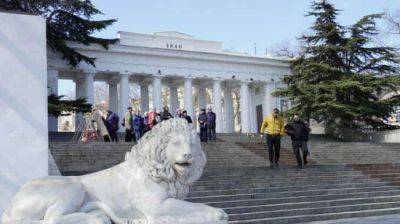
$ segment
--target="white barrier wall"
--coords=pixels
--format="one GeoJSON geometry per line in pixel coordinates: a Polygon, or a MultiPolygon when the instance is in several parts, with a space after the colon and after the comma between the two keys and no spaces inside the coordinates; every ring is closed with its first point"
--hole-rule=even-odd
{"type": "Polygon", "coordinates": [[[4,13],[0,12],[0,19],[0,216],[14,194],[24,182],[32,178],[48,175],[48,150],[47,97],[47,70],[46,47],[46,30],[45,21],[42,17],[28,15],[4,13]]]}

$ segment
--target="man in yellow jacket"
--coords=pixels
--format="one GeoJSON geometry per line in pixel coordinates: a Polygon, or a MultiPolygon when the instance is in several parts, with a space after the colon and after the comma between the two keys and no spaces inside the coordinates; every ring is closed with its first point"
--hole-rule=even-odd
{"type": "Polygon", "coordinates": [[[269,154],[270,166],[272,169],[274,166],[279,167],[280,148],[281,138],[283,136],[284,132],[284,120],[282,116],[279,115],[280,111],[276,108],[274,108],[272,114],[267,116],[263,121],[261,127],[260,133],[263,135],[265,134],[266,136],[266,140],[269,154]]]}

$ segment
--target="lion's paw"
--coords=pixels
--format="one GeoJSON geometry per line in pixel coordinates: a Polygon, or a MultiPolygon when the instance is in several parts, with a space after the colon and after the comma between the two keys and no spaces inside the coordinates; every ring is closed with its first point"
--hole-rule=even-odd
{"type": "Polygon", "coordinates": [[[224,220],[228,221],[229,218],[227,214],[223,209],[215,208],[216,212],[215,213],[216,220],[224,220]]]}
{"type": "Polygon", "coordinates": [[[211,221],[215,221],[228,220],[228,216],[223,209],[211,207],[212,206],[208,206],[204,209],[206,210],[205,212],[207,215],[211,220],[211,221]]]}

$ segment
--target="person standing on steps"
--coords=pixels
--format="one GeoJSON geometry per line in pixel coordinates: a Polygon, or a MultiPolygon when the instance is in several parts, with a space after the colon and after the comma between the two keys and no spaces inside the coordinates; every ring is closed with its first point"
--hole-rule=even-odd
{"type": "Polygon", "coordinates": [[[164,106],[163,111],[161,115],[161,119],[162,121],[167,120],[173,118],[172,114],[169,112],[169,108],[168,106],[164,106]]]}
{"type": "Polygon", "coordinates": [[[112,142],[118,142],[117,132],[119,128],[119,119],[118,115],[110,110],[107,111],[106,122],[107,122],[106,125],[112,142]]]}
{"type": "Polygon", "coordinates": [[[269,154],[270,166],[272,169],[274,166],[279,167],[280,150],[281,140],[282,135],[283,137],[284,131],[284,120],[282,116],[280,116],[280,112],[278,108],[274,108],[272,114],[267,116],[263,121],[261,127],[260,132],[262,136],[266,134],[266,142],[269,154]]]}
{"type": "Polygon", "coordinates": [[[201,142],[207,142],[207,115],[204,108],[201,109],[201,113],[198,118],[198,119],[200,130],[200,138],[201,142]]]}
{"type": "Polygon", "coordinates": [[[156,119],[157,115],[156,108],[153,108],[152,111],[151,110],[148,114],[148,125],[150,131],[157,123],[156,119]]]}
{"type": "Polygon", "coordinates": [[[140,138],[141,138],[143,134],[144,124],[144,119],[140,113],[140,110],[138,110],[136,114],[135,112],[135,116],[133,116],[133,128],[135,137],[135,141],[138,142],[140,138]]]}
{"type": "Polygon", "coordinates": [[[211,141],[215,141],[216,139],[216,130],[215,132],[216,126],[216,114],[212,111],[211,107],[208,107],[207,110],[207,124],[208,140],[211,141]]]}
{"type": "Polygon", "coordinates": [[[190,116],[188,115],[186,110],[183,110],[182,115],[181,113],[181,118],[182,118],[186,119],[189,124],[192,124],[192,120],[190,116]]]}
{"type": "Polygon", "coordinates": [[[133,124],[132,107],[128,107],[127,110],[129,110],[125,113],[124,118],[122,122],[122,126],[126,127],[125,128],[125,142],[132,142],[133,138],[133,129],[132,131],[133,124]]]}
{"type": "Polygon", "coordinates": [[[298,164],[298,166],[301,170],[303,167],[303,163],[304,161],[304,165],[307,165],[307,159],[308,151],[307,142],[309,137],[310,129],[308,125],[300,119],[300,118],[299,114],[294,114],[293,119],[293,121],[289,123],[285,126],[286,133],[290,136],[291,136],[292,144],[293,151],[298,164]],[[302,160],[300,153],[300,147],[303,155],[303,161],[302,160]]]}

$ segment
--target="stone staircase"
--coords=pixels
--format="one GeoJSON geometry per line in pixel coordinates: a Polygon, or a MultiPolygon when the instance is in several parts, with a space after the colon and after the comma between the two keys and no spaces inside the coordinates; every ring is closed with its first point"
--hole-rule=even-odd
{"type": "Polygon", "coordinates": [[[207,203],[212,206],[223,208],[229,215],[231,223],[266,223],[270,224],[281,223],[287,224],[336,219],[393,214],[400,214],[400,187],[393,185],[389,182],[380,180],[350,167],[343,165],[312,165],[303,170],[289,168],[274,169],[256,167],[236,169],[221,169],[217,171],[206,171],[203,176],[192,188],[187,201],[207,203]]]}
{"type": "Polygon", "coordinates": [[[49,146],[50,150],[59,169],[62,175],[80,175],[94,172],[111,167],[123,161],[126,153],[130,150],[133,144],[127,143],[101,143],[79,144],[74,144],[62,142],[51,142],[49,146]]]}
{"type": "MultiPolygon", "coordinates": [[[[328,165],[314,161],[305,169],[296,169],[294,157],[289,146],[289,139],[284,138],[282,144],[281,165],[280,169],[269,169],[268,155],[262,139],[257,136],[233,135],[219,135],[219,139],[215,142],[201,144],[207,156],[207,162],[202,178],[192,186],[187,201],[206,203],[212,206],[223,208],[229,215],[231,223],[283,223],[287,224],[348,218],[396,214],[400,214],[400,164],[356,164],[346,165],[334,164],[328,165]]],[[[49,147],[60,170],[64,175],[73,175],[89,173],[110,167],[122,161],[126,152],[130,150],[132,144],[124,143],[108,143],[74,144],[58,142],[52,142],[49,147]]],[[[361,154],[347,155],[357,161],[357,155],[365,155],[361,154]]],[[[351,148],[350,153],[358,150],[351,148]]]]}
{"type": "MultiPolygon", "coordinates": [[[[248,150],[265,159],[269,161],[269,156],[266,148],[266,144],[265,143],[253,142],[236,142],[236,144],[248,150]]],[[[280,154],[280,165],[288,165],[293,166],[297,165],[297,162],[295,158],[292,150],[287,148],[282,148],[280,154]]],[[[310,159],[309,164],[315,164],[315,162],[311,160],[310,159]]]]}
{"type": "MultiPolygon", "coordinates": [[[[123,161],[125,155],[133,145],[129,143],[101,143],[77,144],[58,142],[50,143],[50,150],[60,170],[63,175],[77,175],[89,173],[97,171],[111,167],[123,161]]],[[[253,151],[242,149],[244,148],[232,142],[225,142],[218,140],[218,141],[206,143],[202,143],[202,147],[207,156],[207,169],[213,169],[223,167],[266,167],[270,165],[265,159],[257,155],[253,151]]]]}

